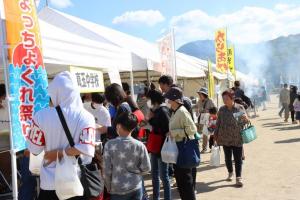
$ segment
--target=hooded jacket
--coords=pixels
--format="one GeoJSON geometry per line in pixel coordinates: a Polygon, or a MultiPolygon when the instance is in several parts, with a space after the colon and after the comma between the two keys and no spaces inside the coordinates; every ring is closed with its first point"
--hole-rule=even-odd
{"type": "MultiPolygon", "coordinates": [[[[81,156],[84,164],[90,163],[95,151],[95,119],[90,113],[83,108],[83,104],[80,97],[79,89],[77,85],[76,80],[69,72],[62,72],[55,77],[54,79],[49,85],[48,91],[54,107],[60,105],[75,144],[75,148],[79,150],[82,154],[81,156]]],[[[28,138],[28,147],[31,153],[37,155],[44,151],[48,151],[68,148],[70,146],[62,126],[55,108],[51,107],[37,112],[33,119],[30,132],[28,138]]],[[[41,188],[44,190],[55,190],[54,184],[56,163],[52,162],[49,166],[42,166],[41,171],[41,188]]]]}

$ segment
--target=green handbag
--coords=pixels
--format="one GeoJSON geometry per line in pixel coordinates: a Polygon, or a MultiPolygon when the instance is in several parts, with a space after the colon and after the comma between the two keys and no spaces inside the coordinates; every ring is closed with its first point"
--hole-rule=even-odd
{"type": "Polygon", "coordinates": [[[194,136],[196,140],[200,140],[201,138],[201,136],[197,131],[194,136]]]}
{"type": "Polygon", "coordinates": [[[250,123],[249,124],[245,126],[245,128],[241,131],[241,135],[243,140],[244,145],[245,144],[249,143],[253,141],[257,138],[256,130],[254,126],[250,123]]]}

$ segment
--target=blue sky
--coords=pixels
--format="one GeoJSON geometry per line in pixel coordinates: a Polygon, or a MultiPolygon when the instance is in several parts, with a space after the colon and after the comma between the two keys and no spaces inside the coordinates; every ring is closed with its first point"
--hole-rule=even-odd
{"type": "MultiPolygon", "coordinates": [[[[244,43],[251,42],[258,42],[264,40],[272,39],[282,35],[295,34],[300,26],[300,4],[300,0],[106,0],[49,0],[51,7],[75,16],[107,26],[132,35],[140,37],[149,41],[154,42],[162,36],[162,33],[169,29],[169,27],[174,26],[179,45],[191,41],[199,39],[213,39],[213,33],[216,28],[224,26],[228,27],[229,35],[233,41],[244,43]],[[246,36],[239,36],[246,32],[246,36]],[[282,27],[283,25],[288,27],[282,27]]],[[[41,0],[41,7],[45,2],[45,0],[41,0]]]]}

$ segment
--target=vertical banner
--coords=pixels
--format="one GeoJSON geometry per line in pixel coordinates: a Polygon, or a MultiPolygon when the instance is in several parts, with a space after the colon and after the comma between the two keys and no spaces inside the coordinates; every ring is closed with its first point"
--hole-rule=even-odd
{"type": "Polygon", "coordinates": [[[232,75],[236,78],[235,63],[235,55],[234,46],[232,45],[228,47],[228,66],[230,71],[232,75]]]}
{"type": "Polygon", "coordinates": [[[32,118],[36,112],[48,106],[49,100],[47,92],[48,83],[47,82],[47,75],[43,61],[41,43],[41,39],[38,22],[38,18],[34,0],[3,0],[3,6],[1,12],[4,12],[4,20],[6,35],[6,41],[4,41],[4,50],[7,55],[7,72],[9,89],[10,115],[13,145],[12,149],[19,151],[26,148],[26,138],[30,129],[32,118]]]}
{"type": "Polygon", "coordinates": [[[160,72],[164,75],[169,75],[173,77],[173,80],[176,80],[176,72],[175,53],[173,41],[173,34],[171,33],[169,33],[160,40],[158,44],[161,57],[161,64],[154,67],[154,70],[160,72]]]}
{"type": "Polygon", "coordinates": [[[215,41],[216,59],[216,67],[217,71],[224,74],[228,72],[228,65],[227,46],[227,42],[226,29],[220,29],[215,32],[215,41]]]}
{"type": "Polygon", "coordinates": [[[210,60],[208,60],[208,72],[209,88],[209,97],[212,99],[214,99],[215,93],[215,86],[213,73],[212,69],[212,65],[210,60]]]}

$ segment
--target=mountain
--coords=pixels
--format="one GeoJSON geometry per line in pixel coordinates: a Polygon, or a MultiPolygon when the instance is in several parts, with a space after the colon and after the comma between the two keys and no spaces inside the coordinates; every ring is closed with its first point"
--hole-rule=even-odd
{"type": "MultiPolygon", "coordinates": [[[[277,84],[282,76],[284,81],[292,83],[300,81],[300,34],[295,35],[290,35],[286,37],[281,37],[271,40],[255,44],[235,45],[235,56],[236,68],[241,71],[247,73],[251,73],[257,77],[261,78],[265,78],[272,81],[277,84]]],[[[178,51],[201,59],[210,59],[215,62],[215,49],[213,40],[200,40],[185,44],[178,49],[178,51]]]]}

